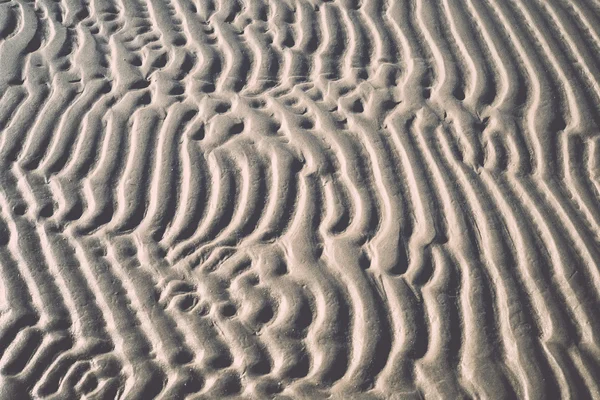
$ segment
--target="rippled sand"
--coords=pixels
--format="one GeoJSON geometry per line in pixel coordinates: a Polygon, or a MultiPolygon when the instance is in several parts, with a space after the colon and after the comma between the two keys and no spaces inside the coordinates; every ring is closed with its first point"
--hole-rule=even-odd
{"type": "Polygon", "coordinates": [[[0,0],[0,398],[5,399],[287,399],[586,399],[600,399],[600,3],[596,0],[368,0],[357,1],[157,0],[0,0]]]}

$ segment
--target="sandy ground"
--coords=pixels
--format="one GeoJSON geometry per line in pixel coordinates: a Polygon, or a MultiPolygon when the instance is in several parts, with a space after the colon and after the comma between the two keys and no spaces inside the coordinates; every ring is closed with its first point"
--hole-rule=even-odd
{"type": "Polygon", "coordinates": [[[600,399],[600,3],[596,0],[275,0],[0,0],[0,399],[271,399],[600,399]]]}

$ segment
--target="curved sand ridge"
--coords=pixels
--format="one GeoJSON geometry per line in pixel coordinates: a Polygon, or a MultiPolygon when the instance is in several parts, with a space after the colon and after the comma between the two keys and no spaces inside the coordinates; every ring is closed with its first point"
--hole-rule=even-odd
{"type": "Polygon", "coordinates": [[[326,398],[600,398],[600,269],[600,136],[600,3],[594,0],[410,0],[316,1],[166,0],[28,1],[0,1],[0,389],[5,398],[100,399],[326,398]]]}

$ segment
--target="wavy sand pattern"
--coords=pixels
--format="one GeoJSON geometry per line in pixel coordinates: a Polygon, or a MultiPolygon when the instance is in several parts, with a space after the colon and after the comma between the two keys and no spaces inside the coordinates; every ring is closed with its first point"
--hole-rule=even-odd
{"type": "Polygon", "coordinates": [[[0,9],[0,389],[5,399],[218,399],[226,396],[251,399],[350,399],[473,398],[600,399],[600,3],[596,0],[277,0],[1,0],[0,9]]]}

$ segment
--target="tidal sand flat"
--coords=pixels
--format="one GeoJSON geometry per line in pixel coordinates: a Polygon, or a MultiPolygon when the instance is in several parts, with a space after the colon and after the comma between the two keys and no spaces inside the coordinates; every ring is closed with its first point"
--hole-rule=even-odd
{"type": "Polygon", "coordinates": [[[596,0],[0,0],[0,399],[48,399],[148,400],[153,399],[600,399],[600,2],[596,0]]]}

